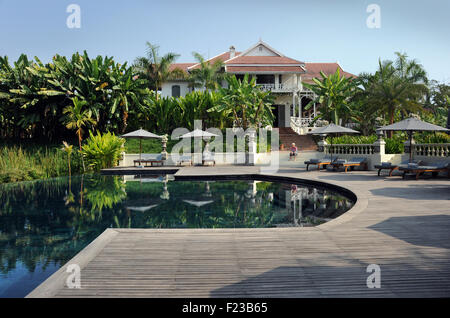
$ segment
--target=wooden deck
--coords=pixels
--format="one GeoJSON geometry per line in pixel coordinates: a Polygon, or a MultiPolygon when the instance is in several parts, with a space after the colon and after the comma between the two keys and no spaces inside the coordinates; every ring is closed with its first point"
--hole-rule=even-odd
{"type": "MultiPolygon", "coordinates": [[[[395,297],[450,297],[450,182],[446,179],[404,180],[400,177],[382,178],[372,171],[344,173],[306,171],[287,167],[276,175],[324,181],[346,187],[358,195],[358,201],[354,208],[339,218],[314,228],[171,230],[109,229],[67,264],[32,292],[28,297],[395,297]],[[67,274],[64,267],[73,263],[81,265],[81,289],[69,289],[64,285],[67,274]],[[365,271],[369,264],[378,264],[381,268],[381,289],[369,289],[365,283],[369,273],[365,271]]],[[[225,168],[205,168],[182,168],[181,175],[203,174],[224,173],[225,168]]],[[[249,174],[255,173],[254,168],[250,168],[249,174]]]]}

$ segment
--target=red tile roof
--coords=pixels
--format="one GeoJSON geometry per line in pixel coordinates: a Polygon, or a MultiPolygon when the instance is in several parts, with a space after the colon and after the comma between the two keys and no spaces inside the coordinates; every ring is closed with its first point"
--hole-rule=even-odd
{"type": "MultiPolygon", "coordinates": [[[[217,60],[227,61],[225,64],[228,72],[231,73],[240,73],[257,72],[266,73],[275,72],[298,73],[304,73],[304,69],[297,64],[304,64],[302,62],[285,57],[275,56],[240,56],[228,61],[230,54],[230,52],[226,52],[207,60],[213,63],[217,60]],[[268,64],[283,65],[281,66],[254,66],[254,64],[268,64]],[[246,64],[243,66],[238,64],[246,64]]],[[[304,63],[306,69],[306,73],[302,75],[302,81],[309,83],[311,83],[314,77],[321,79],[320,72],[321,70],[327,75],[334,73],[338,67],[342,75],[346,77],[356,77],[356,76],[343,70],[338,63],[304,63]]],[[[170,66],[170,70],[178,68],[187,73],[189,69],[194,69],[200,66],[198,63],[175,63],[170,66]]],[[[237,56],[241,52],[236,52],[237,56]]]]}
{"type": "Polygon", "coordinates": [[[172,71],[177,68],[180,69],[186,73],[187,73],[188,66],[189,67],[194,65],[197,63],[174,63],[170,65],[169,70],[172,71]]]}
{"type": "Polygon", "coordinates": [[[239,56],[230,60],[225,63],[226,65],[237,64],[293,64],[297,65],[300,64],[304,64],[304,63],[287,57],[275,56],[239,56]]]}
{"type": "Polygon", "coordinates": [[[308,83],[312,83],[312,78],[316,77],[320,79],[321,78],[320,71],[324,72],[327,75],[334,74],[339,67],[340,73],[340,74],[348,78],[355,78],[357,77],[353,74],[346,72],[342,69],[338,63],[305,63],[306,73],[307,74],[302,75],[302,81],[308,83]]]}
{"type": "Polygon", "coordinates": [[[299,73],[304,73],[304,71],[302,67],[298,66],[232,66],[228,66],[227,64],[226,71],[229,73],[239,73],[260,72],[264,72],[271,73],[276,72],[299,73]]]}
{"type": "MultiPolygon", "coordinates": [[[[217,61],[220,60],[223,62],[230,59],[230,52],[228,51],[216,56],[211,58],[207,60],[209,63],[213,64],[217,61]]],[[[200,68],[200,64],[198,63],[193,63],[193,65],[189,68],[192,69],[200,68]]],[[[242,52],[235,52],[235,56],[239,55],[242,52]]]]}

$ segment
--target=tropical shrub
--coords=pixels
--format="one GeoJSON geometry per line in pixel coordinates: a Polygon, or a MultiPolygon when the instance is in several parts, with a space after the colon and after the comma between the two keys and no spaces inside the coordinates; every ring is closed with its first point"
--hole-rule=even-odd
{"type": "Polygon", "coordinates": [[[344,136],[333,137],[329,137],[326,139],[327,143],[340,144],[370,144],[374,143],[377,139],[377,135],[366,136],[362,136],[356,135],[358,136],[350,135],[342,135],[344,136]]]}
{"type": "Polygon", "coordinates": [[[437,133],[431,132],[423,132],[425,133],[417,134],[415,138],[416,143],[450,143],[450,135],[449,135],[445,133],[435,132],[437,133]]]}
{"type": "MultiPolygon", "coordinates": [[[[372,144],[379,138],[375,135],[365,136],[357,136],[343,135],[345,136],[333,137],[334,138],[329,137],[325,140],[330,144],[332,139],[334,145],[337,144],[372,144]]],[[[396,134],[391,138],[385,138],[385,153],[390,154],[398,154],[404,152],[404,141],[407,139],[406,134],[400,133],[401,134],[396,134]]]]}
{"type": "Polygon", "coordinates": [[[99,171],[100,169],[109,168],[115,166],[119,161],[125,140],[121,138],[116,136],[112,133],[108,132],[104,134],[98,133],[94,135],[90,130],[90,137],[86,140],[86,144],[82,148],[82,154],[86,161],[89,167],[95,171],[99,171]]]}
{"type": "Polygon", "coordinates": [[[385,153],[388,154],[400,154],[404,152],[404,142],[407,139],[400,135],[393,135],[393,137],[391,138],[386,138],[385,141],[386,142],[385,147],[385,153]]]}

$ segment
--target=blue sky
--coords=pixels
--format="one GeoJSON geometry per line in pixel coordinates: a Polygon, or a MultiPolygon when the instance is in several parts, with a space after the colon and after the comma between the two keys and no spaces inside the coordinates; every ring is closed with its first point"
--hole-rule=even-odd
{"type": "Polygon", "coordinates": [[[92,56],[97,54],[114,56],[116,60],[132,62],[138,55],[144,55],[146,41],[160,45],[161,53],[172,52],[180,54],[178,62],[190,62],[194,60],[191,53],[195,51],[211,57],[227,50],[231,44],[239,51],[247,49],[261,39],[287,56],[306,62],[339,62],[346,71],[357,74],[363,71],[375,71],[379,57],[393,60],[395,51],[405,52],[423,64],[432,79],[450,82],[450,43],[448,34],[450,30],[450,1],[442,0],[417,1],[413,0],[328,0],[314,1],[292,0],[242,0],[210,1],[194,0],[148,1],[132,0],[125,1],[85,0],[37,0],[33,1],[15,0],[0,0],[0,55],[7,55],[14,61],[22,52],[48,62],[54,54],[70,55],[74,52],[86,50],[92,56]],[[66,7],[73,2],[81,7],[81,29],[69,29],[66,25],[66,7]],[[366,25],[367,14],[366,9],[373,2],[381,7],[381,29],[369,29],[366,25]]]}

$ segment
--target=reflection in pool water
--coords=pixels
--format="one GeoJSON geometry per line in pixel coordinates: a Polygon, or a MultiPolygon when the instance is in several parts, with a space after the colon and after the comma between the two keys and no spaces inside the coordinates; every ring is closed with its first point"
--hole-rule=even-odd
{"type": "Polygon", "coordinates": [[[40,181],[0,185],[0,297],[23,297],[87,245],[107,228],[247,228],[301,226],[314,226],[325,222],[342,214],[354,204],[351,200],[336,192],[299,185],[253,180],[217,181],[174,181],[172,176],[91,176],[63,178],[40,181]]]}

